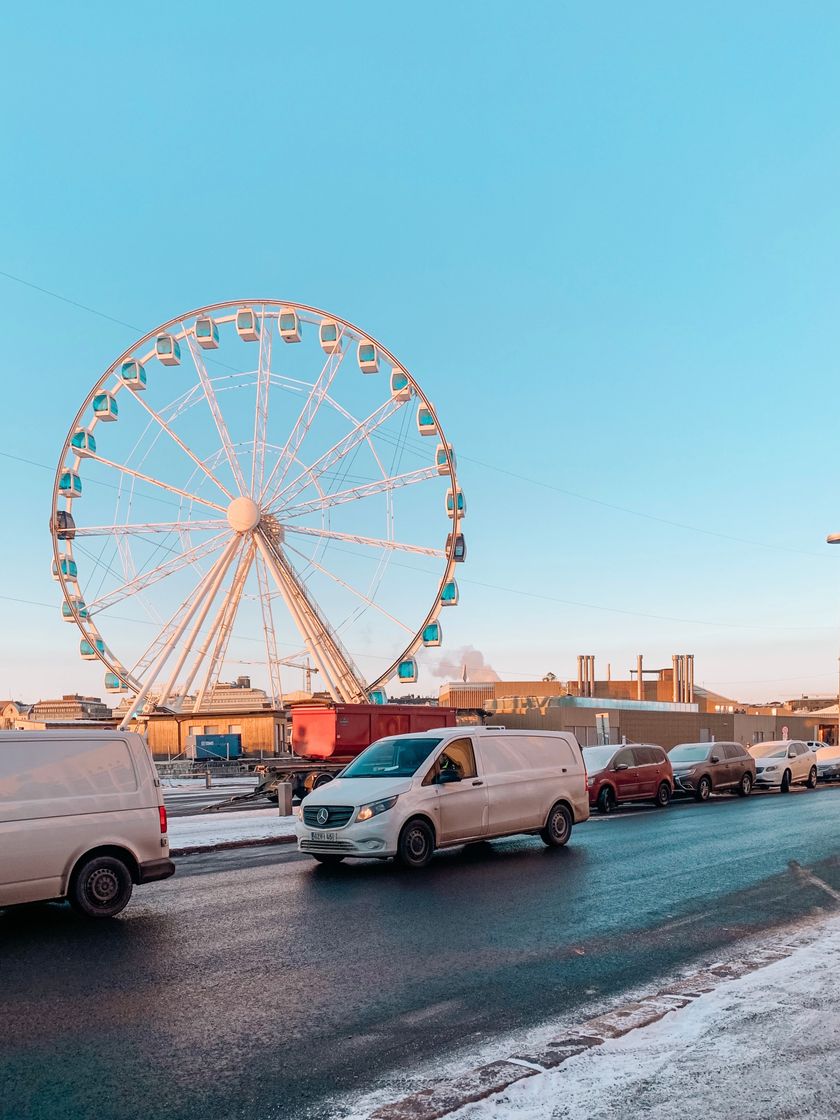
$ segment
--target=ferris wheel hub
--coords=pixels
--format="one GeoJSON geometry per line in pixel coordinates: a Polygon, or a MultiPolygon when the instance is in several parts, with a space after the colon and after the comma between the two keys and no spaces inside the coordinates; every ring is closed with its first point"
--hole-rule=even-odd
{"type": "Polygon", "coordinates": [[[241,496],[233,500],[227,508],[227,519],[230,526],[235,532],[242,534],[249,532],[256,528],[261,518],[261,511],[259,505],[252,499],[246,496],[241,496]]]}

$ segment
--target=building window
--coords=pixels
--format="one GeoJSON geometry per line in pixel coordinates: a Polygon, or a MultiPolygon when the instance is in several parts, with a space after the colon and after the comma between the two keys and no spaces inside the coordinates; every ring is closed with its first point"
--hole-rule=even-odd
{"type": "Polygon", "coordinates": [[[228,734],[237,734],[241,735],[242,729],[241,725],[234,724],[232,725],[228,725],[228,734]]]}
{"type": "Polygon", "coordinates": [[[204,733],[204,729],[202,726],[190,725],[188,731],[189,735],[200,735],[204,733]]]}

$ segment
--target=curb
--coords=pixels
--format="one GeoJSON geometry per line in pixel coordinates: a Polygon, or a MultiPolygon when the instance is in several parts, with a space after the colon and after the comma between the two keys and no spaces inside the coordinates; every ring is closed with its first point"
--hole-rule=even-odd
{"type": "Polygon", "coordinates": [[[251,847],[261,847],[281,844],[296,843],[297,836],[292,835],[224,841],[203,845],[197,845],[170,849],[170,857],[174,858],[196,854],[200,854],[251,847]]]}
{"type": "Polygon", "coordinates": [[[749,959],[712,965],[671,983],[654,994],[616,1008],[582,1023],[576,1033],[550,1041],[537,1051],[507,1058],[474,1068],[451,1080],[444,1080],[396,1101],[381,1106],[369,1115],[369,1120],[439,1120],[465,1106],[491,1096],[522,1080],[557,1068],[570,1059],[605,1042],[654,1023],[711,991],[723,982],[739,978],[791,955],[797,946],[787,945],[779,949],[759,949],[749,959]]]}

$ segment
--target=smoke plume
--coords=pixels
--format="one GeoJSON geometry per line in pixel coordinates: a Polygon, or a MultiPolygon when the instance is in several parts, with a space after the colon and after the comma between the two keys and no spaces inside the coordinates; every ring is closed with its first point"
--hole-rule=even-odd
{"type": "Polygon", "coordinates": [[[499,674],[489,665],[481,651],[471,646],[466,646],[438,658],[433,664],[433,673],[439,678],[451,681],[463,680],[465,669],[467,681],[496,681],[500,679],[499,674]]]}

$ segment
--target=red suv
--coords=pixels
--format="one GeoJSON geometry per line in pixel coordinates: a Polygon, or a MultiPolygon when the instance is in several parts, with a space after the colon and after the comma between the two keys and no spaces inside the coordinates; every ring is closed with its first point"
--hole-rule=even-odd
{"type": "Polygon", "coordinates": [[[669,805],[674,786],[673,769],[666,753],[660,746],[644,744],[624,744],[620,746],[585,747],[583,754],[588,776],[589,805],[603,813],[609,813],[618,803],[628,801],[651,801],[660,808],[669,805]]]}

